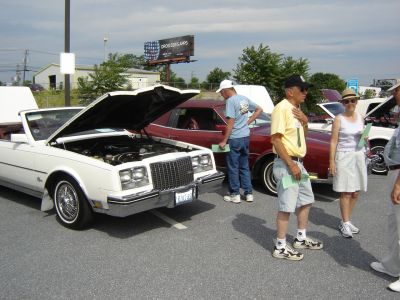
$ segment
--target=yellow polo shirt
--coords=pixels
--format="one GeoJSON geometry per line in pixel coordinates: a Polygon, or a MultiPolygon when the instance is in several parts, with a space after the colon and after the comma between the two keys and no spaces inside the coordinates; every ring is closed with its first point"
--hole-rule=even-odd
{"type": "MultiPolygon", "coordinates": [[[[278,133],[282,134],[282,142],[289,156],[304,157],[306,154],[306,147],[304,131],[303,127],[299,121],[293,116],[292,109],[295,107],[286,99],[284,99],[276,105],[272,112],[271,129],[271,135],[278,133]]],[[[272,152],[276,153],[275,147],[272,152]]]]}

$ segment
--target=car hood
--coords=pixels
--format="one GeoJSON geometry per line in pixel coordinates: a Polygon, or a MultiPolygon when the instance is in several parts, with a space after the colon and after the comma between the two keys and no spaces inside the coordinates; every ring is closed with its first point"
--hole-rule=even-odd
{"type": "Polygon", "coordinates": [[[200,90],[181,90],[167,86],[158,85],[133,91],[118,91],[108,93],[100,97],[68,121],[51,136],[49,138],[47,142],[50,143],[61,137],[89,130],[109,128],[117,129],[140,130],[159,117],[168,111],[187,100],[199,94],[200,90]]]}
{"type": "Polygon", "coordinates": [[[396,105],[396,102],[393,96],[392,96],[388,98],[388,99],[377,106],[366,115],[366,117],[380,118],[386,114],[388,114],[391,109],[396,105]]]}

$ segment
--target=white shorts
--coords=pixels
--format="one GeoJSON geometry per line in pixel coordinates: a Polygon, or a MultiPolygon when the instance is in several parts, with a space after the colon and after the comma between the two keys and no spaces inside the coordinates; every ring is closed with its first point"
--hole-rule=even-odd
{"type": "MultiPolygon", "coordinates": [[[[278,210],[284,212],[295,212],[296,208],[306,205],[314,203],[314,195],[312,190],[311,183],[309,179],[304,182],[301,181],[297,184],[293,186],[287,187],[285,190],[283,187],[282,178],[287,175],[291,174],[285,162],[279,158],[274,159],[273,172],[274,176],[277,181],[278,205],[278,210]]],[[[300,169],[302,174],[308,174],[302,163],[294,161],[300,169]]]]}

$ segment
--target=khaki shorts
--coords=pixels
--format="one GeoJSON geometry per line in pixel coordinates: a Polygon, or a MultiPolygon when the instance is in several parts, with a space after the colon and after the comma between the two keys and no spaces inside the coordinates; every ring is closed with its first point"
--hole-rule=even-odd
{"type": "MultiPolygon", "coordinates": [[[[306,205],[314,203],[314,195],[312,190],[311,183],[309,179],[304,182],[300,181],[298,185],[291,186],[285,189],[283,187],[282,178],[287,175],[291,174],[287,166],[284,161],[279,158],[274,159],[273,172],[274,176],[277,181],[278,205],[278,210],[284,212],[295,212],[296,208],[306,205]]],[[[303,175],[304,174],[308,174],[302,163],[294,161],[299,167],[303,175]]]]}

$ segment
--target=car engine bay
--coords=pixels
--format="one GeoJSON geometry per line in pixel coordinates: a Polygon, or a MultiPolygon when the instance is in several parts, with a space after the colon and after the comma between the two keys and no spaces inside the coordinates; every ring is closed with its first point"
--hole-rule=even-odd
{"type": "Polygon", "coordinates": [[[188,152],[192,150],[191,148],[183,148],[142,137],[128,136],[118,136],[110,138],[111,137],[91,139],[76,141],[58,145],[58,147],[103,161],[112,165],[118,165],[124,163],[135,161],[140,161],[147,158],[159,155],[176,152],[188,152]]]}

